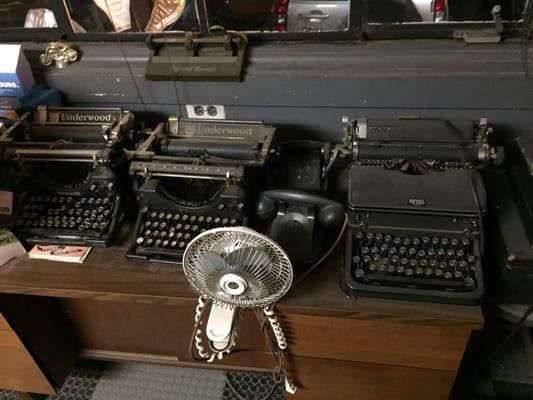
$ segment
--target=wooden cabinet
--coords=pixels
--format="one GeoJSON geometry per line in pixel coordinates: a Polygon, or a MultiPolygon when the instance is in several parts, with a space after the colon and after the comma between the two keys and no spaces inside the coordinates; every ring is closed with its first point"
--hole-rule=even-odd
{"type": "Polygon", "coordinates": [[[54,394],[55,390],[24,345],[3,316],[1,313],[0,316],[0,388],[24,392],[50,394],[54,394]]]}

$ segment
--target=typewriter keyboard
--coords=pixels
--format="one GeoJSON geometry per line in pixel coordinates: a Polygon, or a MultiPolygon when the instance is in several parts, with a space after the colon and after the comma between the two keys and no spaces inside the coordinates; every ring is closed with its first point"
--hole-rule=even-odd
{"type": "Polygon", "coordinates": [[[370,285],[399,286],[413,288],[467,292],[473,291],[478,287],[477,276],[478,257],[474,253],[474,246],[471,239],[440,237],[402,237],[378,233],[369,233],[357,232],[353,237],[352,269],[353,273],[353,279],[358,282],[370,285]]]}
{"type": "Polygon", "coordinates": [[[32,234],[43,235],[76,235],[98,237],[109,230],[115,207],[116,198],[109,196],[68,196],[31,194],[22,198],[21,211],[17,220],[18,230],[32,234]]]}
{"type": "Polygon", "coordinates": [[[141,219],[135,240],[135,254],[140,255],[147,256],[151,258],[173,261],[179,261],[183,252],[188,244],[195,236],[208,230],[219,227],[224,227],[237,226],[241,224],[240,219],[234,218],[230,218],[214,215],[193,215],[185,213],[158,212],[151,210],[141,213],[141,219]]]}

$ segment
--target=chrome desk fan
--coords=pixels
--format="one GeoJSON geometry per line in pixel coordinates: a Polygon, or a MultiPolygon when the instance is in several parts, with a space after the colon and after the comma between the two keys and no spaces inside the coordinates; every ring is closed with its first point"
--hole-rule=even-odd
{"type": "Polygon", "coordinates": [[[287,348],[287,342],[280,324],[273,311],[273,306],[290,288],[293,277],[293,270],[289,258],[283,249],[271,239],[245,227],[211,229],[199,235],[190,242],[185,251],[183,258],[183,269],[188,281],[200,294],[196,310],[194,336],[195,355],[191,340],[190,352],[193,357],[198,358],[196,354],[209,362],[219,359],[230,352],[235,343],[238,325],[238,312],[243,309],[253,309],[261,324],[266,341],[278,363],[276,372],[279,378],[284,380],[286,389],[290,393],[295,393],[296,387],[286,379],[283,351],[287,348]],[[203,323],[207,303],[212,303],[207,323],[203,323]],[[272,332],[276,340],[272,341],[272,332]]]}

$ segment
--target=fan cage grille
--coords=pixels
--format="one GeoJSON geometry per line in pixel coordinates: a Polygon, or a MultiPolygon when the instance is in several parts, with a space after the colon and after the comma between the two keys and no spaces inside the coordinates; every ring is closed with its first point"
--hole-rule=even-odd
{"type": "Polygon", "coordinates": [[[218,305],[233,308],[255,308],[264,307],[276,302],[289,290],[293,277],[293,269],[289,258],[282,248],[269,238],[245,227],[219,228],[204,232],[191,241],[184,254],[183,261],[184,272],[190,284],[202,295],[208,298],[218,305]],[[248,290],[241,295],[232,295],[223,291],[219,284],[221,278],[228,273],[237,274],[246,280],[248,284],[248,290]]]}

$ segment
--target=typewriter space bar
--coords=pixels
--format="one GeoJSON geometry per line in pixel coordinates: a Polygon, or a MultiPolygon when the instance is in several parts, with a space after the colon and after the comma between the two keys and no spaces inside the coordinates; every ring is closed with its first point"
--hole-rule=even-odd
{"type": "Polygon", "coordinates": [[[412,286],[431,289],[430,288],[446,290],[447,289],[467,289],[467,288],[463,281],[439,279],[423,278],[417,278],[402,276],[396,276],[385,274],[367,274],[366,276],[369,281],[381,284],[387,284],[397,286],[412,286]]]}

